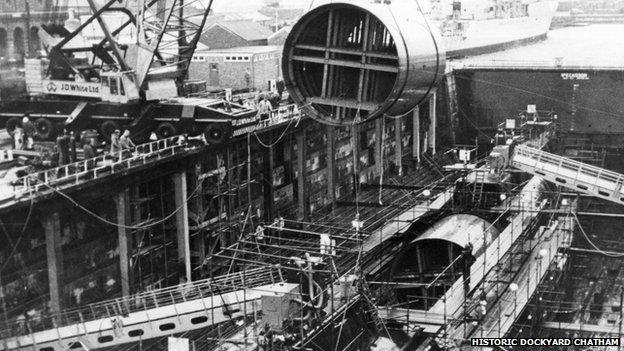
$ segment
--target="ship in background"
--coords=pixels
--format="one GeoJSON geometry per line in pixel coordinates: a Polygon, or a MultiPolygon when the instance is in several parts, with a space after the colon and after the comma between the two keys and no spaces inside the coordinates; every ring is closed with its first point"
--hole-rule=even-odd
{"type": "MultiPolygon", "coordinates": [[[[432,24],[432,32],[437,27],[442,39],[447,58],[453,58],[478,55],[497,51],[501,51],[514,46],[537,41],[545,39],[557,10],[559,0],[464,0],[460,1],[446,0],[343,0],[344,3],[372,2],[387,3],[403,2],[408,3],[416,1],[418,8],[432,24]]],[[[336,1],[328,0],[316,0],[311,2],[311,6],[308,10],[336,1]]],[[[282,6],[280,2],[277,6],[282,6]]]]}
{"type": "Polygon", "coordinates": [[[558,0],[465,0],[461,1],[439,0],[420,1],[421,9],[431,21],[439,27],[442,35],[448,58],[477,55],[506,49],[512,46],[545,39],[558,6],[558,0]]]}

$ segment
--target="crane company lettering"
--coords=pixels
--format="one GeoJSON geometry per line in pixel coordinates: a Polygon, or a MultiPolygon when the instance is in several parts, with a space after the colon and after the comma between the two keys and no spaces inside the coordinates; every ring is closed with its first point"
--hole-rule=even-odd
{"type": "Polygon", "coordinates": [[[44,81],[43,85],[45,89],[48,93],[62,95],[74,95],[88,97],[100,97],[100,83],[78,82],[52,81],[44,81]]]}
{"type": "Polygon", "coordinates": [[[589,80],[589,75],[586,73],[562,73],[561,75],[562,79],[567,80],[589,80]]]}

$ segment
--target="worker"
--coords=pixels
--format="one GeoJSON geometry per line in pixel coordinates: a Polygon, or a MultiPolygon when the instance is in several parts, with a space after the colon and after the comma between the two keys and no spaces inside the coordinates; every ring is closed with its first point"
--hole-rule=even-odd
{"type": "Polygon", "coordinates": [[[260,95],[260,100],[258,106],[258,113],[260,117],[260,120],[265,120],[269,119],[270,115],[270,114],[273,109],[270,103],[266,97],[265,95],[260,95]]]}
{"type": "Polygon", "coordinates": [[[34,138],[36,134],[36,129],[34,125],[27,116],[24,116],[22,120],[22,127],[24,132],[25,144],[25,149],[28,150],[32,150],[34,146],[34,138]]]}
{"type": "Polygon", "coordinates": [[[90,139],[85,139],[83,142],[83,148],[84,160],[86,160],[86,168],[89,169],[93,169],[97,165],[97,161],[93,159],[98,156],[97,155],[96,143],[95,138],[88,138],[90,139]]]}
{"type": "Polygon", "coordinates": [[[323,255],[336,255],[336,253],[335,249],[336,243],[335,239],[332,239],[329,234],[325,233],[321,233],[320,236],[320,253],[323,255]]]}
{"type": "Polygon", "coordinates": [[[70,131],[68,139],[69,153],[69,163],[74,163],[78,161],[77,158],[77,153],[76,144],[77,142],[76,137],[74,131],[70,131]]]}
{"type": "Polygon", "coordinates": [[[279,106],[281,99],[280,95],[279,95],[276,93],[270,93],[269,101],[273,110],[275,110],[279,108],[279,106]]]}
{"type": "Polygon", "coordinates": [[[251,73],[249,68],[246,68],[244,76],[245,84],[247,89],[250,89],[251,87],[251,73]]]}
{"type": "Polygon", "coordinates": [[[261,224],[259,224],[256,228],[254,235],[256,239],[256,240],[260,241],[264,240],[265,236],[265,232],[266,228],[261,224]]]}
{"type": "Polygon", "coordinates": [[[95,139],[91,138],[87,140],[86,139],[83,147],[84,159],[87,160],[96,157],[95,143],[95,139]]]}
{"type": "Polygon", "coordinates": [[[14,141],[14,149],[17,150],[22,150],[24,147],[24,129],[19,126],[17,126],[14,131],[13,137],[14,141]]]}
{"type": "Polygon", "coordinates": [[[67,130],[63,130],[62,134],[58,136],[56,141],[58,149],[59,155],[59,166],[61,166],[65,165],[69,163],[69,137],[67,133],[67,130]]]}
{"type": "Polygon", "coordinates": [[[119,140],[119,144],[122,150],[129,149],[136,147],[136,146],[132,141],[130,138],[130,132],[129,130],[125,130],[123,134],[120,138],[119,140]]]}
{"type": "Polygon", "coordinates": [[[473,245],[469,242],[462,250],[462,256],[460,260],[462,264],[462,268],[464,291],[465,297],[469,297],[470,289],[470,268],[475,260],[472,252],[473,250],[473,245]]]}
{"type": "Polygon", "coordinates": [[[120,142],[120,138],[121,134],[120,130],[116,129],[111,135],[111,148],[110,150],[111,154],[117,153],[117,152],[121,151],[120,142]]]}

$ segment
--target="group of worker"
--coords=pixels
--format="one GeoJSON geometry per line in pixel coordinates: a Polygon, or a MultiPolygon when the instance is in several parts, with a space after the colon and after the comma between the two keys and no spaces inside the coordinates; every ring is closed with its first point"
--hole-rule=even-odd
{"type": "Polygon", "coordinates": [[[60,166],[72,163],[77,162],[77,141],[75,135],[73,131],[68,133],[68,132],[65,128],[62,134],[59,135],[56,140],[56,150],[58,153],[58,165],[60,166]]]}
{"type": "Polygon", "coordinates": [[[122,135],[120,129],[116,129],[111,135],[111,148],[110,150],[111,154],[114,154],[124,150],[130,149],[136,147],[136,146],[130,138],[130,131],[126,129],[122,135]]]}
{"type": "Polygon", "coordinates": [[[14,143],[13,146],[15,150],[32,150],[34,147],[34,139],[37,134],[37,131],[35,126],[26,115],[22,120],[22,124],[15,127],[13,134],[14,143]]]}

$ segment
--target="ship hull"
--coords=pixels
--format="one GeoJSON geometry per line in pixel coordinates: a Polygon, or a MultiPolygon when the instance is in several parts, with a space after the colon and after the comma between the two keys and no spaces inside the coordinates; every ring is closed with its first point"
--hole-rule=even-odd
{"type": "Polygon", "coordinates": [[[497,19],[468,20],[461,23],[466,27],[460,35],[444,36],[444,44],[449,58],[478,55],[507,49],[511,47],[545,39],[548,32],[558,4],[558,1],[540,1],[529,5],[527,17],[497,19]]]}

